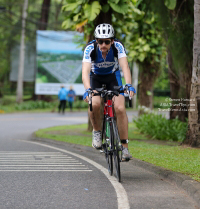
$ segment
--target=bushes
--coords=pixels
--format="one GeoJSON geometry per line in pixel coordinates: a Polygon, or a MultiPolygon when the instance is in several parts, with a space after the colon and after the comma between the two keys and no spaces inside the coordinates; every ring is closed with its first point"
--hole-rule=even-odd
{"type": "Polygon", "coordinates": [[[16,104],[15,107],[16,110],[28,110],[39,109],[52,108],[56,106],[58,104],[54,102],[37,101],[26,101],[28,102],[24,102],[20,104],[16,104]]]}
{"type": "Polygon", "coordinates": [[[87,103],[82,100],[76,100],[74,103],[73,107],[76,108],[80,109],[83,108],[88,108],[88,103],[87,103]]]}
{"type": "MultiPolygon", "coordinates": [[[[59,102],[57,101],[52,102],[38,101],[26,101],[28,102],[24,102],[20,104],[16,104],[15,107],[16,110],[26,110],[41,109],[52,108],[56,107],[57,109],[59,102]]],[[[88,106],[88,104],[83,101],[77,100],[79,101],[75,101],[73,107],[76,108],[87,108],[88,106]]]]}
{"type": "Polygon", "coordinates": [[[187,127],[187,123],[184,123],[178,120],[178,118],[171,120],[166,119],[163,115],[159,114],[151,113],[147,114],[144,114],[139,117],[139,118],[134,120],[135,123],[140,132],[151,136],[151,137],[155,139],[166,140],[177,141],[181,142],[185,139],[186,135],[187,127]]]}
{"type": "MultiPolygon", "coordinates": [[[[41,110],[48,109],[53,111],[57,110],[59,103],[57,96],[55,98],[51,98],[54,100],[49,102],[41,100],[39,101],[31,101],[33,100],[26,101],[25,102],[26,98],[30,99],[30,95],[29,97],[24,97],[24,102],[20,104],[17,104],[16,101],[16,96],[5,96],[2,98],[0,98],[0,114],[5,113],[9,113],[17,111],[22,111],[41,110]]],[[[73,105],[74,108],[77,109],[86,109],[88,108],[88,104],[82,100],[76,100],[73,105]]],[[[67,108],[69,108],[68,102],[67,104],[67,108]]]]}

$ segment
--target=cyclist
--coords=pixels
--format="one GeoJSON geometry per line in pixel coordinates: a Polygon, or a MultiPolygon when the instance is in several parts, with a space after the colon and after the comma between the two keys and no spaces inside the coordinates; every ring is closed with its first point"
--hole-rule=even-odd
{"type": "MultiPolygon", "coordinates": [[[[83,97],[84,101],[88,102],[88,91],[92,89],[101,88],[104,83],[107,90],[114,90],[113,86],[122,86],[121,76],[119,69],[119,64],[122,69],[127,86],[130,92],[131,97],[135,95],[135,90],[131,84],[131,76],[126,54],[125,49],[121,42],[115,38],[114,29],[110,24],[103,23],[97,26],[94,33],[95,39],[86,45],[83,56],[82,67],[82,78],[84,86],[86,90],[83,97]]],[[[122,152],[122,160],[130,160],[132,157],[129,152],[128,147],[128,119],[126,113],[125,104],[125,100],[124,95],[120,94],[117,98],[117,96],[114,97],[114,107],[117,117],[117,123],[121,142],[123,147],[122,152]]],[[[89,111],[90,117],[91,122],[93,126],[93,135],[92,146],[97,149],[100,149],[102,145],[101,132],[100,110],[100,96],[96,96],[92,98],[93,112],[89,111]]]]}

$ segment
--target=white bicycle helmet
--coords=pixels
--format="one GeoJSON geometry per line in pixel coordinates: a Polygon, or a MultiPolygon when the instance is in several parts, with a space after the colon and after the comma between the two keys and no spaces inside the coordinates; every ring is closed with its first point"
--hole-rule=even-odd
{"type": "Polygon", "coordinates": [[[114,31],[113,27],[109,24],[105,23],[101,24],[99,24],[96,28],[94,34],[95,38],[103,38],[101,39],[108,38],[114,38],[114,31]]]}

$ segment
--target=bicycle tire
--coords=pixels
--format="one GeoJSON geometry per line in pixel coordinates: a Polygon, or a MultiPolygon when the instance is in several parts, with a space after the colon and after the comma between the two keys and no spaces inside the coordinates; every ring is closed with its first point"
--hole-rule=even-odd
{"type": "Polygon", "coordinates": [[[112,124],[113,136],[113,155],[116,172],[116,175],[119,182],[121,182],[121,176],[120,163],[121,159],[120,161],[120,155],[121,149],[120,151],[119,144],[120,140],[117,127],[116,122],[113,118],[112,124]]]}
{"type": "MultiPolygon", "coordinates": [[[[104,132],[103,136],[104,146],[105,144],[104,148],[105,156],[108,168],[108,171],[111,176],[113,175],[113,155],[111,151],[111,136],[110,134],[109,140],[105,140],[107,139],[106,127],[106,123],[107,123],[110,125],[109,122],[106,121],[106,119],[105,117],[103,124],[103,134],[104,132]]],[[[109,128],[110,130],[110,126],[109,128]]]]}

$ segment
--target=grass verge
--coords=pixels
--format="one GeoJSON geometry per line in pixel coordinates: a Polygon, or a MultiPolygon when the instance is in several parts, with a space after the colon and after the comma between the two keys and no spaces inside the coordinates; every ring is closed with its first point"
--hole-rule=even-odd
{"type": "MultiPolygon", "coordinates": [[[[129,145],[129,149],[134,158],[136,158],[173,171],[182,173],[189,176],[193,179],[200,182],[200,150],[188,147],[179,146],[174,144],[170,147],[166,142],[166,145],[160,144],[156,144],[159,142],[156,140],[150,140],[146,137],[138,132],[133,123],[129,123],[129,138],[130,140],[129,145]]],[[[83,125],[78,125],[60,126],[43,129],[38,130],[35,134],[37,137],[56,140],[71,143],[78,144],[91,147],[91,138],[92,134],[86,131],[87,127],[87,124],[81,124],[83,125]]]]}

